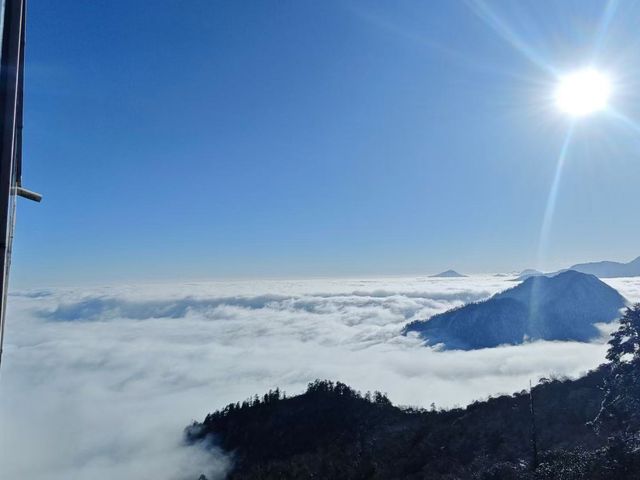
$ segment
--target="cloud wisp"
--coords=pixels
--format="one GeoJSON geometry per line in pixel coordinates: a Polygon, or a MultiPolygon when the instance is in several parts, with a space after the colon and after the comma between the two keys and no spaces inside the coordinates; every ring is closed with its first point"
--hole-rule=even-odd
{"type": "MultiPolygon", "coordinates": [[[[474,277],[461,279],[398,278],[350,280],[279,281],[120,286],[88,289],[57,289],[16,292],[11,297],[5,355],[0,381],[0,477],[54,480],[71,478],[110,479],[164,478],[177,480],[195,478],[203,471],[211,478],[221,478],[230,463],[226,456],[181,445],[183,426],[226,404],[277,386],[295,394],[314,378],[341,380],[360,390],[383,390],[398,404],[429,406],[432,402],[441,407],[466,404],[473,400],[524,389],[530,380],[553,374],[575,376],[603,362],[605,343],[537,342],[520,346],[464,352],[440,352],[422,346],[418,338],[399,335],[406,322],[429,316],[466,302],[479,300],[514,284],[500,277],[474,277]]],[[[640,280],[618,281],[621,293],[634,301],[640,297],[640,280]]]]}

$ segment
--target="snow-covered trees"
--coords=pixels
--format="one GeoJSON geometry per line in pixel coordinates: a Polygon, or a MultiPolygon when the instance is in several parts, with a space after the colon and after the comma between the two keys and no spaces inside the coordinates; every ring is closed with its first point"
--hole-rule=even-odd
{"type": "Polygon", "coordinates": [[[599,413],[594,422],[595,428],[599,428],[602,422],[612,422],[628,433],[636,433],[640,426],[640,303],[628,308],[621,319],[618,330],[614,332],[609,342],[609,349],[606,358],[610,361],[608,374],[605,380],[603,402],[599,413]]]}

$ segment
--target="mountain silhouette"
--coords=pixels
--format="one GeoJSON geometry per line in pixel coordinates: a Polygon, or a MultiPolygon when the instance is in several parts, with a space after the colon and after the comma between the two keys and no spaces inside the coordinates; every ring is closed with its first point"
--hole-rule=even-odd
{"type": "Polygon", "coordinates": [[[449,270],[445,271],[438,274],[432,275],[430,276],[433,278],[463,278],[468,276],[466,275],[461,274],[454,270],[449,270]]]}
{"type": "Polygon", "coordinates": [[[417,332],[429,345],[444,344],[444,348],[468,350],[493,347],[505,344],[520,344],[527,340],[568,340],[586,342],[595,338],[600,334],[594,323],[611,321],[619,317],[619,310],[626,305],[625,299],[617,291],[594,276],[574,271],[567,271],[551,277],[535,276],[482,302],[469,304],[434,316],[427,320],[414,321],[406,326],[404,332],[417,332]]]}

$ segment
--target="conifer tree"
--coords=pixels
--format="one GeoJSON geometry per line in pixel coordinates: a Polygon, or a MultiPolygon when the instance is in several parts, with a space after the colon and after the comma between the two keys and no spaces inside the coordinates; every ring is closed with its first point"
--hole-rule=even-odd
{"type": "Polygon", "coordinates": [[[627,429],[636,427],[640,416],[640,303],[626,309],[621,319],[618,330],[612,334],[606,358],[610,361],[608,374],[605,379],[604,390],[604,395],[601,407],[593,423],[597,431],[606,418],[619,424],[625,424],[627,429]]]}

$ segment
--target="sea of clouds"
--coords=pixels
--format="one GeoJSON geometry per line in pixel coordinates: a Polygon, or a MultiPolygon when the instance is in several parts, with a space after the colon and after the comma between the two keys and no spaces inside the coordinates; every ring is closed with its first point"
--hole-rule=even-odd
{"type": "MultiPolygon", "coordinates": [[[[14,292],[10,297],[3,363],[0,372],[0,478],[122,480],[195,479],[204,471],[211,479],[223,477],[231,459],[220,453],[182,445],[182,430],[191,420],[200,420],[210,411],[277,386],[291,394],[302,392],[308,382],[317,378],[339,380],[361,390],[387,391],[394,404],[448,407],[526,388],[528,382],[546,376],[577,376],[602,363],[606,349],[605,338],[593,343],[540,342],[467,352],[441,351],[423,346],[418,338],[399,335],[404,324],[469,302],[483,299],[515,284],[503,277],[479,276],[461,279],[409,278],[284,280],[114,286],[110,287],[38,289],[14,292]]],[[[615,279],[607,281],[631,301],[640,301],[640,279],[615,279]]]]}

